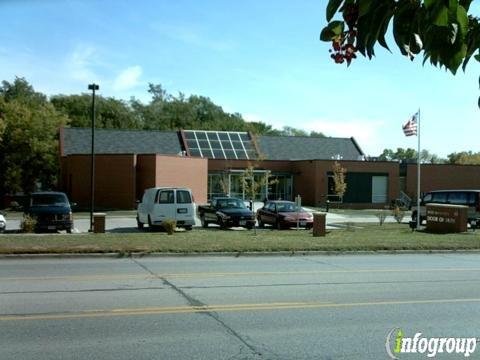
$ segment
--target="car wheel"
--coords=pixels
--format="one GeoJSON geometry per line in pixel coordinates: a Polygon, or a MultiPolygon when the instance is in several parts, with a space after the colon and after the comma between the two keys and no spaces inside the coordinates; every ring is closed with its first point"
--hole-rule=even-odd
{"type": "Polygon", "coordinates": [[[417,213],[415,210],[412,214],[412,221],[415,222],[417,221],[417,213]]]}
{"type": "Polygon", "coordinates": [[[203,213],[200,217],[201,224],[203,228],[207,228],[208,227],[208,223],[205,219],[205,217],[203,213]]]}
{"type": "Polygon", "coordinates": [[[70,234],[72,233],[72,228],[67,228],[66,231],[69,235],[70,234]]]}
{"type": "Polygon", "coordinates": [[[282,230],[283,226],[282,228],[281,222],[277,220],[276,224],[275,225],[276,229],[278,230],[282,230]]]}
{"type": "Polygon", "coordinates": [[[265,224],[264,223],[261,219],[260,217],[258,220],[258,224],[259,228],[264,228],[265,224]]]}
{"type": "Polygon", "coordinates": [[[144,228],[144,223],[140,222],[138,215],[137,217],[137,227],[140,231],[141,230],[144,228]]]}
{"type": "Polygon", "coordinates": [[[246,225],[246,229],[251,230],[253,228],[253,224],[249,223],[246,225]]]}
{"type": "Polygon", "coordinates": [[[149,231],[154,231],[155,227],[152,222],[151,219],[150,215],[148,215],[148,221],[149,231]]]}
{"type": "Polygon", "coordinates": [[[218,223],[222,229],[225,229],[226,228],[226,224],[225,223],[221,217],[218,217],[218,223]]]}
{"type": "Polygon", "coordinates": [[[192,230],[192,226],[185,226],[185,230],[187,231],[191,231],[192,230]]]}

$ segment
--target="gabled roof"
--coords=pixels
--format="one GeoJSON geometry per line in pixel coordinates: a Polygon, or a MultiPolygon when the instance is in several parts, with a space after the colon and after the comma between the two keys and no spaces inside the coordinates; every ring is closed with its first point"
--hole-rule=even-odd
{"type": "Polygon", "coordinates": [[[342,160],[361,160],[364,154],[356,142],[354,138],[335,138],[327,137],[323,138],[290,136],[257,136],[257,143],[261,154],[268,160],[329,160],[340,156],[342,160]]]}
{"type": "MultiPolygon", "coordinates": [[[[95,152],[99,154],[156,154],[175,155],[181,152],[182,150],[177,131],[158,131],[102,129],[95,129],[95,152]]],[[[74,154],[91,154],[91,129],[83,128],[63,128],[63,149],[62,156],[66,156],[74,154]]]]}
{"type": "MultiPolygon", "coordinates": [[[[360,160],[364,155],[354,138],[327,138],[284,136],[256,136],[256,143],[261,156],[266,160],[328,160],[339,157],[344,160],[360,160]]],[[[184,148],[182,144],[182,137],[180,133],[175,131],[135,130],[101,129],[95,129],[95,153],[100,154],[152,154],[175,155],[181,153],[184,148]]],[[[61,140],[62,156],[91,154],[91,128],[64,128],[61,134],[61,140]]]]}

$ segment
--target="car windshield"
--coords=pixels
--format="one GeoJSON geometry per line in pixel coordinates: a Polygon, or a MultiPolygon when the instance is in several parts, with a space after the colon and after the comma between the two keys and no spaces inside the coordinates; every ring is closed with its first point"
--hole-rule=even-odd
{"type": "Polygon", "coordinates": [[[61,194],[41,194],[37,195],[33,195],[31,201],[31,205],[34,206],[63,206],[68,204],[68,202],[65,196],[61,194]]]}
{"type": "Polygon", "coordinates": [[[301,208],[297,206],[293,203],[277,203],[277,212],[297,212],[302,211],[302,208],[301,208]]]}
{"type": "Polygon", "coordinates": [[[239,199],[221,199],[217,200],[217,207],[220,208],[242,208],[240,209],[246,208],[246,207],[243,201],[239,199]]]}

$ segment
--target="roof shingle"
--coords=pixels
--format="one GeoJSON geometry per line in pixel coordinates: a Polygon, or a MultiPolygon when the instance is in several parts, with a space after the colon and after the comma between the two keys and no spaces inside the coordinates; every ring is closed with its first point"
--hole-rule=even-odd
{"type": "Polygon", "coordinates": [[[283,136],[258,136],[257,141],[260,152],[267,160],[310,160],[331,159],[340,155],[342,160],[358,160],[363,157],[363,153],[353,138],[335,138],[327,137],[323,138],[307,137],[283,136]]]}
{"type": "MultiPolygon", "coordinates": [[[[324,138],[285,136],[256,136],[257,142],[261,155],[267,160],[302,160],[331,159],[340,156],[344,160],[359,160],[364,154],[353,138],[324,138]]],[[[176,155],[182,151],[182,145],[177,131],[173,131],[96,129],[95,134],[95,152],[99,154],[153,154],[176,155]]],[[[91,154],[91,129],[85,128],[64,128],[63,133],[63,156],[78,154],[91,154]]]]}
{"type": "MultiPolygon", "coordinates": [[[[152,154],[156,153],[165,155],[178,154],[182,149],[177,132],[173,131],[150,131],[103,129],[95,129],[95,152],[101,154],[152,154]]],[[[66,156],[74,154],[91,154],[91,129],[81,128],[64,128],[64,138],[63,155],[66,156]]]]}

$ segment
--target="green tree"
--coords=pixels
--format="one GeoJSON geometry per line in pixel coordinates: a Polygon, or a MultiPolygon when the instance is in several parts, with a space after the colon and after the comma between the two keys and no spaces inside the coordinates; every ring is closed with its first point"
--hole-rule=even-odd
{"type": "Polygon", "coordinates": [[[319,138],[323,138],[326,136],[321,132],[311,131],[309,135],[311,137],[319,138]]]}
{"type": "Polygon", "coordinates": [[[341,166],[340,162],[335,161],[332,167],[334,185],[334,189],[335,195],[339,196],[341,199],[345,193],[347,189],[347,185],[345,181],[346,174],[347,170],[341,166]]]}
{"type": "MultiPolygon", "coordinates": [[[[415,160],[417,159],[417,151],[411,148],[403,149],[405,148],[397,148],[396,152],[391,149],[384,149],[382,153],[379,157],[379,160],[386,161],[415,160]]],[[[429,152],[429,151],[424,149],[420,153],[420,159],[421,163],[427,163],[436,164],[443,163],[447,160],[441,158],[437,155],[429,152]]]]}
{"type": "MultiPolygon", "coordinates": [[[[278,180],[273,177],[269,171],[264,172],[259,181],[255,179],[255,168],[257,168],[260,160],[262,159],[258,158],[254,163],[250,163],[241,176],[242,187],[244,191],[247,198],[251,201],[252,205],[252,211],[255,215],[255,208],[254,206],[256,197],[262,188],[267,187],[278,182],[278,180]]],[[[254,223],[254,235],[256,235],[256,226],[254,223]]]]}
{"type": "Polygon", "coordinates": [[[329,0],[326,9],[327,26],[322,29],[320,37],[322,41],[332,42],[332,57],[336,63],[351,62],[356,56],[357,51],[371,59],[375,54],[375,47],[377,43],[388,50],[390,50],[385,38],[387,31],[391,30],[397,46],[402,54],[413,60],[416,55],[423,53],[423,62],[429,61],[432,65],[446,68],[454,74],[461,65],[464,71],[472,56],[480,62],[480,29],[479,18],[469,12],[472,0],[337,0],[329,0]],[[337,13],[342,16],[341,20],[332,20],[337,13]]]}
{"type": "MultiPolygon", "coordinates": [[[[96,94],[96,128],[103,128],[132,129],[139,129],[143,127],[141,119],[129,105],[123,101],[112,98],[106,98],[96,94]]],[[[65,115],[69,117],[68,125],[72,127],[91,127],[91,115],[92,97],[88,94],[83,94],[79,95],[55,95],[50,100],[57,110],[65,115]]]]}
{"type": "Polygon", "coordinates": [[[323,137],[322,133],[312,131],[310,134],[303,130],[287,126],[280,130],[273,129],[271,125],[268,125],[262,122],[246,122],[240,113],[229,113],[224,111],[221,106],[215,104],[212,100],[207,97],[196,95],[187,96],[181,92],[177,95],[169,94],[160,84],[149,84],[149,92],[152,96],[150,103],[144,104],[134,98],[130,102],[130,106],[140,119],[144,129],[151,130],[172,130],[185,129],[208,130],[235,131],[248,131],[260,135],[306,136],[323,137]]]}
{"type": "Polygon", "coordinates": [[[57,182],[59,157],[58,140],[59,127],[65,124],[67,120],[65,116],[56,111],[43,94],[35,92],[31,86],[22,78],[16,78],[12,84],[4,80],[0,89],[0,112],[4,130],[0,142],[0,195],[22,191],[28,193],[39,187],[46,189],[54,188],[57,182]]]}
{"type": "Polygon", "coordinates": [[[393,161],[404,160],[417,159],[417,153],[414,149],[410,148],[405,149],[403,148],[397,148],[396,152],[391,149],[385,149],[379,157],[380,160],[387,161],[393,161]]]}
{"type": "Polygon", "coordinates": [[[465,152],[467,151],[462,151],[464,152],[455,152],[448,155],[448,162],[452,164],[473,165],[480,165],[480,152],[474,153],[471,151],[465,152]]]}

